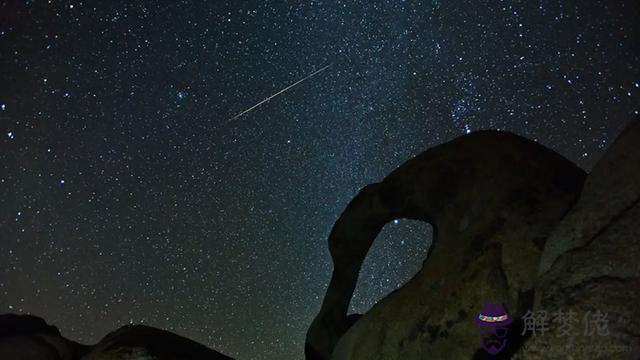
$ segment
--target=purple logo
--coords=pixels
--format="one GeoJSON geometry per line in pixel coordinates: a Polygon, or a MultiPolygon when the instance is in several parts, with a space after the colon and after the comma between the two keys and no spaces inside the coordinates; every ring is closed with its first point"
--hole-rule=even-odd
{"type": "Polygon", "coordinates": [[[504,349],[506,345],[508,329],[508,325],[512,323],[512,319],[506,312],[502,304],[486,304],[475,319],[475,323],[480,327],[481,333],[481,346],[488,354],[495,355],[504,349]]]}

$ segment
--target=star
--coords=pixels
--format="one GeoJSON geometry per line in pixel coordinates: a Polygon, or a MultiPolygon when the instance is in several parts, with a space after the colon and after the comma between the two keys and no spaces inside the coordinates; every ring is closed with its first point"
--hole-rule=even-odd
{"type": "MultiPolygon", "coordinates": [[[[13,251],[2,277],[3,302],[53,321],[72,340],[93,343],[131,319],[174,331],[239,359],[298,359],[303,356],[304,334],[322,301],[333,267],[325,245],[332,226],[354,195],[368,184],[379,182],[401,164],[425,150],[477,130],[496,129],[513,132],[539,142],[589,171],[627,122],[640,112],[640,74],[635,47],[640,31],[630,2],[582,2],[563,10],[549,3],[403,2],[358,0],[334,6],[327,2],[173,2],[169,4],[93,2],[90,8],[75,2],[0,2],[0,13],[8,15],[1,31],[4,64],[0,84],[12,84],[0,94],[0,125],[3,129],[0,202],[15,219],[2,227],[3,247],[13,251]],[[56,309],[64,309],[70,316],[60,317],[56,309]]],[[[392,219],[375,241],[364,265],[349,309],[362,314],[420,270],[432,237],[431,225],[407,219],[392,219]]]]}

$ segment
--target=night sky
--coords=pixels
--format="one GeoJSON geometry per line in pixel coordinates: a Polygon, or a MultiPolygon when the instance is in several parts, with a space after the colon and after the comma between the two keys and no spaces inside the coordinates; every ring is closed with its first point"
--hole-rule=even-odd
{"type": "MultiPolygon", "coordinates": [[[[408,159],[430,147],[477,129],[505,129],[538,141],[589,170],[626,124],[640,112],[640,5],[635,1],[524,1],[312,1],[308,2],[188,1],[125,5],[118,1],[0,1],[0,312],[33,313],[58,326],[66,337],[93,344],[110,331],[133,321],[167,329],[240,359],[301,359],[306,329],[319,308],[332,268],[326,240],[334,221],[360,188],[378,180],[408,159]],[[325,70],[231,121],[234,116],[328,64],[325,70]]],[[[365,263],[353,302],[353,311],[363,312],[419,270],[432,237],[429,224],[400,220],[387,224],[365,263]]]]}

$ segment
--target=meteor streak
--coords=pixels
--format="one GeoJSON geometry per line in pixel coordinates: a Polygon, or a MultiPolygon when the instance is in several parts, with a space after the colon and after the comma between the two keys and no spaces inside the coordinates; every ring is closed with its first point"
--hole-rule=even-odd
{"type": "Polygon", "coordinates": [[[274,94],[268,97],[249,108],[239,113],[233,117],[226,122],[228,123],[258,107],[264,103],[275,97],[292,88],[310,78],[326,69],[333,64],[329,64],[318,70],[317,70],[303,78],[295,82],[274,94]]]}

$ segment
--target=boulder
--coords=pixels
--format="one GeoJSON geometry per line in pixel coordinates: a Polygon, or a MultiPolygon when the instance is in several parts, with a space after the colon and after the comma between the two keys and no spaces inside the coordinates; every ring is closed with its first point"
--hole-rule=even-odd
{"type": "Polygon", "coordinates": [[[585,173],[565,158],[534,142],[507,132],[479,131],[428,150],[403,164],[382,181],[363,188],[349,204],[336,222],[329,236],[329,247],[334,266],[332,277],[319,313],[313,321],[307,333],[305,352],[308,359],[416,359],[471,358],[480,345],[479,331],[471,320],[486,303],[502,303],[513,316],[521,315],[531,307],[539,259],[547,238],[555,226],[576,201],[583,184],[585,173]],[[432,225],[434,237],[427,259],[418,273],[402,287],[380,301],[351,326],[347,312],[362,263],[374,239],[385,224],[397,218],[405,218],[426,221],[432,225]]]}
{"type": "Polygon", "coordinates": [[[543,336],[530,336],[516,358],[528,359],[545,358],[555,358],[569,354],[574,358],[607,359],[637,359],[640,353],[640,310],[638,304],[640,290],[640,121],[635,121],[627,127],[594,168],[585,183],[584,189],[576,205],[560,223],[546,242],[539,269],[540,277],[537,282],[534,309],[539,314],[546,312],[549,316],[549,327],[543,336]],[[567,319],[570,312],[574,314],[572,326],[561,326],[567,319]]]}
{"type": "Polygon", "coordinates": [[[105,336],[82,360],[164,360],[233,360],[233,359],[192,340],[167,331],[142,325],[127,325],[105,336]]]}
{"type": "Polygon", "coordinates": [[[18,337],[11,337],[0,340],[0,358],[5,359],[43,360],[58,360],[62,359],[54,346],[43,340],[38,336],[20,336],[18,337]]]}
{"type": "Polygon", "coordinates": [[[80,344],[62,337],[59,331],[55,326],[49,325],[41,318],[31,315],[0,314],[0,359],[41,360],[190,360],[234,360],[194,341],[167,331],[141,325],[127,325],[107,335],[97,345],[89,346],[80,344]]]}
{"type": "Polygon", "coordinates": [[[77,359],[87,352],[89,347],[66,339],[62,337],[59,331],[55,326],[49,325],[41,318],[31,315],[4,314],[0,316],[0,359],[50,360],[70,360],[77,359]]]}

